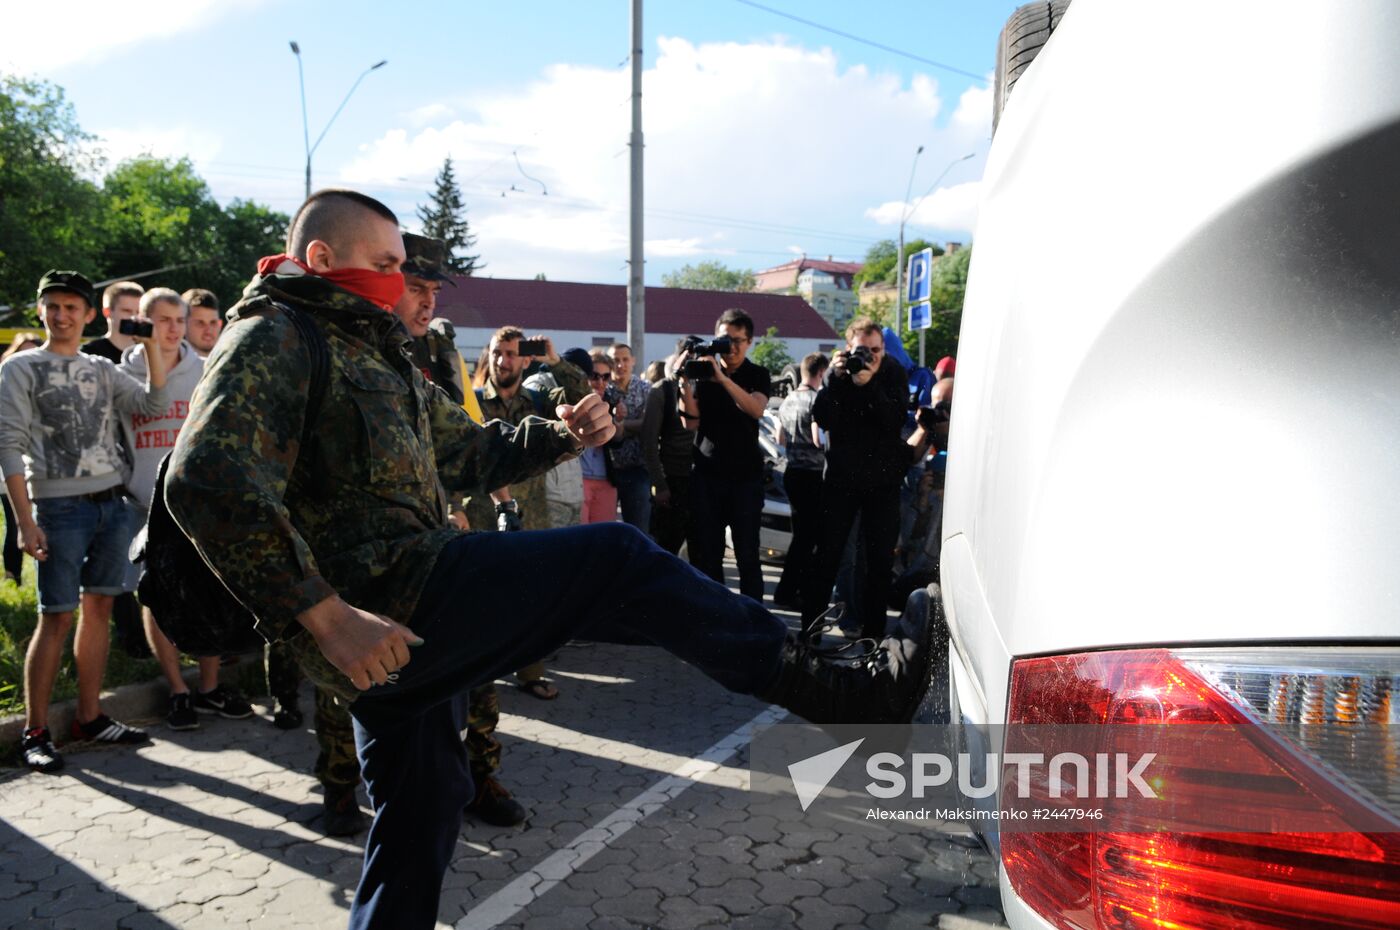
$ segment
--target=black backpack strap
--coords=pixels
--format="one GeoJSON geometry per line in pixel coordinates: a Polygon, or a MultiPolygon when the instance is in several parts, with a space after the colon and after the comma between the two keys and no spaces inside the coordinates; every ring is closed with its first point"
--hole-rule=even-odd
{"type": "Polygon", "coordinates": [[[292,322],[311,357],[311,381],[308,391],[308,398],[302,433],[302,447],[307,448],[314,435],[314,429],[324,402],[329,383],[330,371],[330,350],[328,342],[324,334],[308,313],[286,305],[278,304],[279,308],[292,322]]]}

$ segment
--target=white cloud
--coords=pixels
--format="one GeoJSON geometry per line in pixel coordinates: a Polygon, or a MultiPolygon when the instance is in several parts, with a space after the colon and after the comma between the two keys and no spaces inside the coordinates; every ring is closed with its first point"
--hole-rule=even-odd
{"type": "MultiPolygon", "coordinates": [[[[644,77],[648,255],[657,259],[781,250],[773,235],[806,243],[807,253],[859,255],[878,234],[866,219],[866,205],[901,187],[915,146],[927,143],[926,163],[966,153],[975,132],[974,101],[964,94],[955,116],[938,125],[944,106],[936,80],[922,75],[904,83],[896,75],[871,73],[865,66],[842,67],[831,49],[809,50],[783,41],[697,44],[678,38],[661,38],[644,77]],[[722,250],[714,234],[727,230],[731,239],[722,250]]],[[[563,254],[594,254],[604,277],[626,258],[628,186],[629,76],[626,70],[559,64],[519,90],[429,103],[414,112],[433,124],[414,128],[411,118],[366,146],[338,171],[341,183],[426,193],[445,156],[453,158],[481,252],[495,275],[517,265],[538,272],[545,260],[563,254]],[[448,118],[449,102],[462,117],[448,118]]]]}
{"type": "Polygon", "coordinates": [[[57,69],[74,63],[95,64],[132,44],[177,35],[234,14],[245,14],[271,0],[142,0],[141,4],[111,2],[107,0],[66,0],[62,4],[61,40],[53,40],[56,12],[54,3],[6,3],[4,14],[4,29],[0,31],[0,69],[23,73],[42,71],[49,76],[57,69]]]}
{"type": "Polygon", "coordinates": [[[110,168],[128,159],[143,155],[177,159],[188,156],[197,164],[215,159],[221,147],[221,140],[215,134],[180,127],[156,129],[134,129],[112,128],[95,131],[110,168]]]}
{"type": "Polygon", "coordinates": [[[986,86],[971,85],[960,97],[958,105],[951,118],[951,125],[966,133],[974,139],[981,140],[989,139],[992,132],[992,104],[994,96],[993,75],[988,74],[986,86]]]}
{"type": "Polygon", "coordinates": [[[707,244],[707,240],[700,237],[689,238],[649,239],[645,241],[645,254],[654,257],[687,257],[701,255],[722,254],[720,250],[715,249],[707,244]]]}
{"type": "MultiPolygon", "coordinates": [[[[907,226],[937,231],[970,233],[975,227],[980,204],[981,181],[974,181],[937,189],[922,201],[907,220],[907,226]]],[[[864,211],[868,218],[882,225],[897,226],[902,216],[910,205],[900,201],[892,201],[864,211]]]]}

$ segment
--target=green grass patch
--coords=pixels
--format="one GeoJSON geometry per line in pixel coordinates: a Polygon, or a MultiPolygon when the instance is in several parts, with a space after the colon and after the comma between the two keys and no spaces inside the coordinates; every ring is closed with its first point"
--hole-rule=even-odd
{"type": "MultiPolygon", "coordinates": [[[[35,583],[35,562],[26,556],[22,581],[18,585],[8,580],[0,580],[0,716],[23,712],[23,674],[25,653],[38,621],[37,594],[35,583]]],[[[149,681],[159,676],[159,667],[153,658],[134,659],[114,646],[110,651],[104,683],[104,688],[149,681]]],[[[75,698],[77,694],[77,676],[72,650],[73,635],[70,633],[52,696],[54,702],[75,698]]]]}

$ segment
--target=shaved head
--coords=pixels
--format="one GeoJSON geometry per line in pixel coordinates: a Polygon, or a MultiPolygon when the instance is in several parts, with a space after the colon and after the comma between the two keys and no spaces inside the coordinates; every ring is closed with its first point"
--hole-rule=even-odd
{"type": "Polygon", "coordinates": [[[324,189],[312,194],[299,209],[289,228],[286,250],[289,255],[304,261],[308,260],[307,249],[315,241],[324,242],[339,254],[351,251],[358,236],[363,233],[365,227],[379,220],[387,220],[397,231],[398,219],[388,207],[373,198],[355,191],[343,189],[324,189]]]}

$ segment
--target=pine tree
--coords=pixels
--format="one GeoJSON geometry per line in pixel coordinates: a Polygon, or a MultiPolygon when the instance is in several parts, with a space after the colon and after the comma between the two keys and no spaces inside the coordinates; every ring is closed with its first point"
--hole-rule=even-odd
{"type": "Polygon", "coordinates": [[[450,156],[435,179],[435,186],[428,205],[418,207],[417,212],[424,235],[444,240],[448,250],[447,268],[455,274],[471,275],[485,267],[478,255],[465,254],[476,244],[476,237],[470,232],[464,200],[455,178],[450,156]]]}

